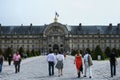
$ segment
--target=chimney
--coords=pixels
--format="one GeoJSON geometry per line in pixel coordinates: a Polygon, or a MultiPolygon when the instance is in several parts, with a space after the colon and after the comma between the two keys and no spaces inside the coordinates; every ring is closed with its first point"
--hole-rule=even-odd
{"type": "Polygon", "coordinates": [[[79,23],[79,26],[82,26],[82,23],[79,23]]]}
{"type": "Polygon", "coordinates": [[[82,24],[80,22],[78,28],[79,31],[82,30],[82,24]]]}
{"type": "Polygon", "coordinates": [[[0,25],[0,32],[1,30],[1,23],[0,25]]]}
{"type": "Polygon", "coordinates": [[[30,27],[29,29],[31,32],[32,28],[32,23],[30,23],[30,27]]]}
{"type": "Polygon", "coordinates": [[[113,29],[112,28],[112,23],[110,23],[108,27],[109,30],[113,29]]]}
{"type": "Polygon", "coordinates": [[[32,23],[30,23],[30,26],[32,26],[32,23]]]}
{"type": "Polygon", "coordinates": [[[20,25],[23,26],[23,24],[20,25]]]}
{"type": "Polygon", "coordinates": [[[120,23],[118,23],[117,26],[120,27],[120,23]]]}
{"type": "Polygon", "coordinates": [[[119,30],[120,28],[120,22],[119,24],[118,22],[117,27],[116,29],[119,30]]]}
{"type": "Polygon", "coordinates": [[[112,23],[110,23],[109,26],[112,27],[112,23]]]}

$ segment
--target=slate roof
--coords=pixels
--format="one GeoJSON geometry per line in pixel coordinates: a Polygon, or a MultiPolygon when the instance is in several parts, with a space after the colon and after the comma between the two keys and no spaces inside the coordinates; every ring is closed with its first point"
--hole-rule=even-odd
{"type": "Polygon", "coordinates": [[[8,27],[4,26],[1,26],[0,31],[1,34],[42,34],[46,26],[6,26],[8,27]]]}
{"type": "MultiPolygon", "coordinates": [[[[114,26],[109,26],[111,25],[105,26],[94,26],[90,25],[92,26],[73,25],[73,27],[71,24],[70,26],[66,26],[69,31],[69,33],[73,35],[88,34],[120,34],[120,25],[114,26]]],[[[37,26],[33,26],[29,25],[31,26],[0,26],[0,34],[43,34],[43,32],[48,25],[37,26]]]]}
{"type": "Polygon", "coordinates": [[[120,26],[110,26],[112,27],[108,26],[71,26],[71,32],[70,30],[71,34],[77,35],[78,33],[78,35],[81,34],[120,34],[120,26]]]}

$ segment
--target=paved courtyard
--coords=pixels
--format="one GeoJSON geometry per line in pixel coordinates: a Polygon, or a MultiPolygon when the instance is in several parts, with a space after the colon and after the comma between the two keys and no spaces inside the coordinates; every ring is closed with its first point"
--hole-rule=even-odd
{"type": "Polygon", "coordinates": [[[84,78],[82,74],[82,77],[81,78],[77,78],[76,68],[74,63],[74,57],[70,56],[67,56],[67,57],[64,62],[64,64],[63,75],[60,77],[57,76],[57,70],[55,67],[55,75],[50,77],[48,75],[48,65],[46,60],[46,56],[37,56],[39,57],[34,57],[22,60],[21,69],[20,73],[15,74],[14,69],[13,63],[11,66],[10,65],[9,67],[7,62],[4,62],[3,69],[2,73],[0,73],[0,80],[120,80],[120,59],[118,59],[117,72],[116,76],[112,78],[110,76],[110,67],[109,62],[108,60],[104,61],[93,61],[94,65],[92,67],[92,71],[93,75],[92,79],[87,78],[89,77],[84,78]]]}

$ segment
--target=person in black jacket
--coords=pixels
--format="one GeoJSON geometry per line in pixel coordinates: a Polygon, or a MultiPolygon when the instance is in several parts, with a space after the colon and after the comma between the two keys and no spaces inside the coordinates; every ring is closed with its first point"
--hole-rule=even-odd
{"type": "Polygon", "coordinates": [[[112,78],[114,74],[115,77],[116,73],[116,61],[115,52],[113,50],[110,56],[110,66],[111,72],[111,76],[112,78]]]}
{"type": "Polygon", "coordinates": [[[12,55],[10,53],[8,56],[8,64],[11,65],[12,57],[12,55]]]}

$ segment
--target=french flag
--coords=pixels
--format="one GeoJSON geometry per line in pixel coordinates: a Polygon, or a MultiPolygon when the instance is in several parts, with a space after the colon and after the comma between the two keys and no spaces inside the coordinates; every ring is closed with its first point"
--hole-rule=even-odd
{"type": "Polygon", "coordinates": [[[59,14],[56,12],[55,11],[55,16],[59,17],[59,14]]]}

